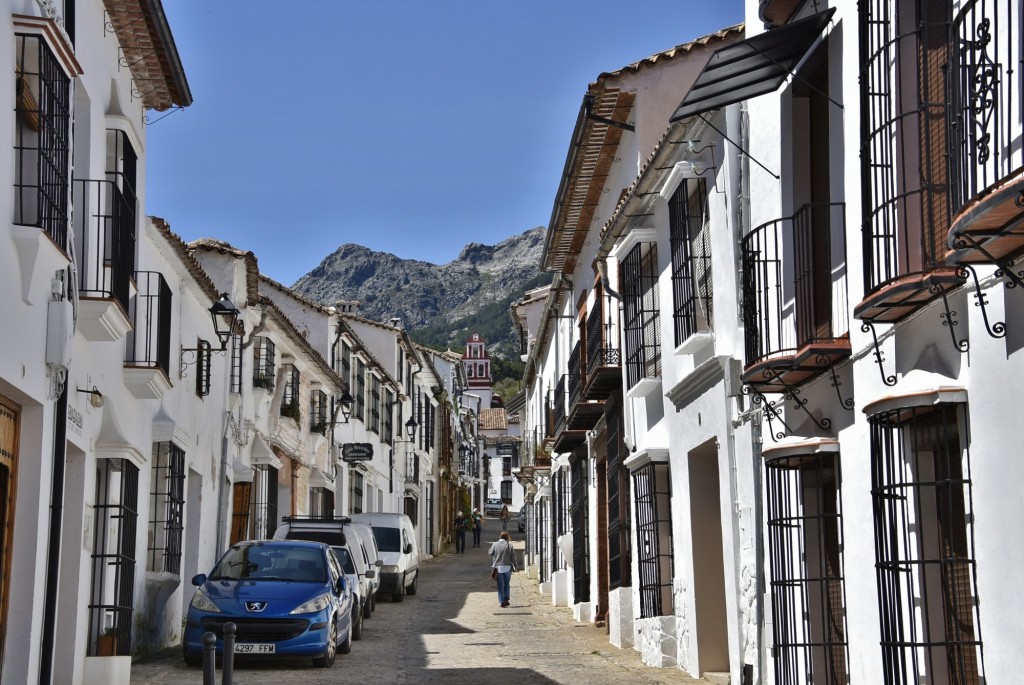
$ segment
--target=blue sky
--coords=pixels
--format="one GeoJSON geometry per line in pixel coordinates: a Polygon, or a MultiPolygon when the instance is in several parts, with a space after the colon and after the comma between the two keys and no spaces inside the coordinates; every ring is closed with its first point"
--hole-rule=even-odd
{"type": "Polygon", "coordinates": [[[492,244],[548,221],[575,119],[587,84],[601,74],[743,20],[742,1],[696,2],[692,0],[522,0],[512,3],[459,0],[402,0],[275,2],[264,0],[167,0],[164,5],[195,101],[147,128],[147,213],[164,218],[186,241],[209,235],[256,253],[262,272],[289,285],[345,242],[437,264],[452,261],[467,242],[492,244]]]}

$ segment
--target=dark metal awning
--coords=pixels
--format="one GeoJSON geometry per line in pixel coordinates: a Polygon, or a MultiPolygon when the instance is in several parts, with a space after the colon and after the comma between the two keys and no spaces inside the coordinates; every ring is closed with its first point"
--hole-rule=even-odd
{"type": "Polygon", "coordinates": [[[776,90],[808,52],[834,14],[835,8],[830,9],[720,49],[713,54],[671,118],[673,122],[776,90]]]}

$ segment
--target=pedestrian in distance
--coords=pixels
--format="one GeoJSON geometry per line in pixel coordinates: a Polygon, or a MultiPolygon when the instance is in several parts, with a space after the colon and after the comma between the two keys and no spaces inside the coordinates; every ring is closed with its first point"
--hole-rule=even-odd
{"type": "Polygon", "coordinates": [[[498,540],[490,546],[488,553],[492,558],[492,569],[497,571],[496,581],[499,605],[504,608],[510,606],[510,583],[512,572],[516,570],[514,551],[511,544],[510,537],[508,531],[502,531],[498,540]]]}
{"type": "Polygon", "coordinates": [[[481,546],[482,522],[483,517],[479,509],[480,508],[474,508],[472,513],[473,537],[473,547],[478,548],[481,546]]]}
{"type": "Polygon", "coordinates": [[[454,522],[455,527],[456,547],[456,553],[465,553],[467,527],[469,523],[468,519],[461,510],[457,515],[454,522]]]}
{"type": "Polygon", "coordinates": [[[503,505],[502,509],[500,513],[499,517],[502,523],[502,530],[507,532],[507,525],[510,518],[510,513],[508,509],[507,505],[503,505]]]}

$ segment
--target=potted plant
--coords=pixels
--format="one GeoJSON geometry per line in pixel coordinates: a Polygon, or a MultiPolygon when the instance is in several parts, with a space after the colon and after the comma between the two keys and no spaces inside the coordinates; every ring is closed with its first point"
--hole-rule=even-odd
{"type": "Polygon", "coordinates": [[[286,404],[282,404],[280,414],[285,417],[292,418],[297,424],[301,424],[302,416],[301,410],[297,402],[294,401],[286,404]]]}
{"type": "Polygon", "coordinates": [[[106,628],[97,639],[97,656],[117,656],[118,638],[116,626],[113,625],[106,628]]]}

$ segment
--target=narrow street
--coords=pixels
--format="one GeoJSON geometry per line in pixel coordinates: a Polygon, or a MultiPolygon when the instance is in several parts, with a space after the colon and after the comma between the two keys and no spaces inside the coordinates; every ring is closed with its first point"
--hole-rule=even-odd
{"type": "MultiPolygon", "coordinates": [[[[618,650],[609,644],[604,629],[574,622],[569,608],[551,606],[549,597],[537,593],[537,583],[521,572],[513,574],[511,607],[500,609],[489,573],[488,545],[496,538],[501,523],[488,518],[480,548],[473,548],[470,534],[465,555],[447,554],[422,565],[418,594],[398,603],[382,600],[349,655],[340,655],[332,669],[314,668],[310,660],[268,660],[236,662],[234,682],[243,685],[294,683],[309,685],[344,682],[390,685],[411,684],[478,685],[488,683],[636,684],[698,683],[674,669],[660,670],[644,666],[635,650],[618,650]]],[[[194,685],[202,682],[201,669],[186,667],[177,654],[161,660],[132,665],[132,685],[194,685]]],[[[524,534],[511,532],[521,557],[524,534]]]]}

